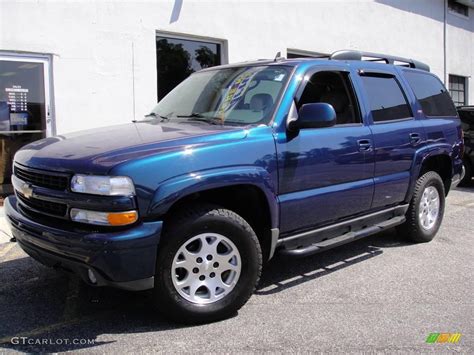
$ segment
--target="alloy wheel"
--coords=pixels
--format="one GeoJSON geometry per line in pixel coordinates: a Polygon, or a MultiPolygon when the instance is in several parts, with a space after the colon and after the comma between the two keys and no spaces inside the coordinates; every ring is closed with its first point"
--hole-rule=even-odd
{"type": "Polygon", "coordinates": [[[177,292],[184,298],[192,303],[203,304],[208,304],[213,303],[223,298],[231,292],[235,287],[240,276],[242,265],[240,254],[234,243],[228,238],[220,234],[214,233],[204,233],[193,237],[185,242],[178,250],[174,257],[171,270],[171,275],[173,284],[177,292]]]}

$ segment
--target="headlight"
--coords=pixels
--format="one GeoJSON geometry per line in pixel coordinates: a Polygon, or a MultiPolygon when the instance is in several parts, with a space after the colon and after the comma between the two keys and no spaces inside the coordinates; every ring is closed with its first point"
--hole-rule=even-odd
{"type": "Polygon", "coordinates": [[[135,194],[135,190],[133,182],[129,177],[121,176],[103,176],[83,175],[77,174],[79,175],[74,175],[71,181],[71,190],[75,192],[89,194],[113,196],[122,195],[126,196],[135,194]]]}
{"type": "Polygon", "coordinates": [[[118,212],[104,212],[94,211],[72,208],[70,212],[71,220],[78,222],[92,224],[108,226],[122,226],[126,225],[131,224],[137,221],[138,217],[138,213],[136,211],[118,212]]]}

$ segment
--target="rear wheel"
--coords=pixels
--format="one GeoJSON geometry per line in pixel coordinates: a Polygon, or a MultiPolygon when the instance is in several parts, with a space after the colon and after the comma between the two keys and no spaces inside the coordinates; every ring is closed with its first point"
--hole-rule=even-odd
{"type": "Polygon", "coordinates": [[[232,211],[211,205],[193,207],[189,210],[178,213],[178,216],[169,222],[159,248],[156,270],[154,300],[159,311],[175,321],[190,323],[209,322],[229,317],[245,304],[254,291],[260,277],[262,265],[262,255],[258,240],[253,230],[245,220],[232,211]]]}
{"type": "Polygon", "coordinates": [[[398,228],[399,233],[412,242],[428,242],[432,240],[438,231],[442,221],[444,213],[445,201],[445,192],[443,182],[441,178],[436,172],[430,171],[419,177],[416,183],[415,188],[406,217],[406,222],[398,228]]]}

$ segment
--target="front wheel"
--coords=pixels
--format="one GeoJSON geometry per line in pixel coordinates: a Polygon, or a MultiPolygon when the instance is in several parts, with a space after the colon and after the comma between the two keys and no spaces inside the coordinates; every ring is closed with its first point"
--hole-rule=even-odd
{"type": "Polygon", "coordinates": [[[180,212],[177,217],[168,222],[157,260],[154,294],[154,300],[159,311],[174,320],[187,323],[209,322],[229,317],[245,304],[255,289],[259,279],[262,267],[262,255],[259,242],[253,230],[245,220],[232,211],[211,205],[191,207],[189,210],[180,212]]]}
{"type": "Polygon", "coordinates": [[[406,217],[406,222],[398,228],[399,233],[412,242],[428,242],[432,240],[439,229],[443,218],[445,205],[445,192],[443,182],[441,178],[436,172],[430,171],[418,178],[406,217]]]}

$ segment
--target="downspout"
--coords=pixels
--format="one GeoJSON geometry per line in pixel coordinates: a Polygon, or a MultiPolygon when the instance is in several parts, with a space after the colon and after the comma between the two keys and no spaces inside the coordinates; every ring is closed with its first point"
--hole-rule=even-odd
{"type": "Polygon", "coordinates": [[[135,87],[135,60],[134,55],[135,57],[134,50],[134,43],[132,40],[131,47],[131,52],[132,57],[131,59],[132,79],[132,92],[133,106],[132,104],[133,112],[133,119],[135,122],[136,118],[136,106],[135,87]]]}
{"type": "Polygon", "coordinates": [[[444,69],[444,73],[443,78],[445,87],[447,84],[447,8],[448,10],[447,0],[444,0],[444,11],[443,32],[443,53],[444,69]]]}

